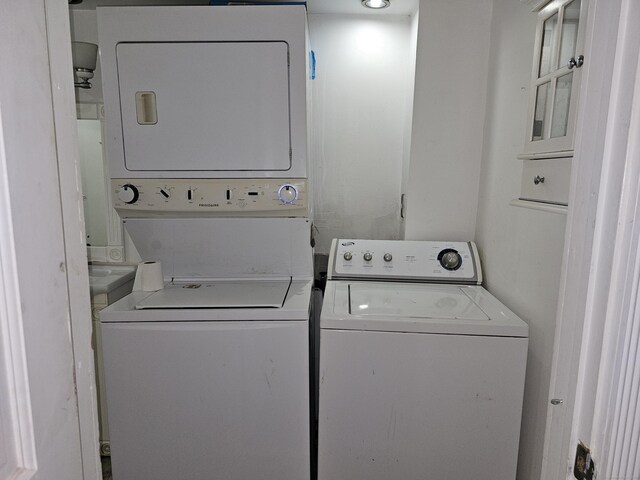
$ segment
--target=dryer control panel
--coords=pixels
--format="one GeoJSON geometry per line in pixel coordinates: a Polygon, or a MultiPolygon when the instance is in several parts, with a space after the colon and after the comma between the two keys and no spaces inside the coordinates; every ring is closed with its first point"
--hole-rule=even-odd
{"type": "Polygon", "coordinates": [[[328,278],[332,280],[351,279],[437,283],[482,284],[482,275],[477,250],[474,242],[414,241],[334,239],[330,253],[328,278]]]}
{"type": "Polygon", "coordinates": [[[308,217],[307,186],[307,179],[142,179],[111,179],[111,190],[114,207],[123,218],[143,217],[172,214],[183,216],[263,216],[286,217],[308,217]]]}

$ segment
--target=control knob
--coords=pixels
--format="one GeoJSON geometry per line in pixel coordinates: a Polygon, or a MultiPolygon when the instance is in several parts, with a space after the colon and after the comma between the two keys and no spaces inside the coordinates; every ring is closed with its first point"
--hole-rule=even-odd
{"type": "Polygon", "coordinates": [[[462,258],[456,250],[452,249],[443,249],[438,255],[438,259],[442,267],[450,271],[454,271],[460,268],[462,262],[462,258]]]}
{"type": "Polygon", "coordinates": [[[369,252],[365,252],[363,256],[364,260],[368,262],[372,260],[372,254],[369,252]]]}
{"type": "Polygon", "coordinates": [[[291,204],[298,199],[298,192],[297,188],[293,185],[289,184],[286,184],[281,186],[278,190],[278,199],[284,204],[291,204]]]}
{"type": "Polygon", "coordinates": [[[349,261],[352,259],[352,253],[350,252],[345,252],[343,256],[344,260],[349,261]]]}
{"type": "Polygon", "coordinates": [[[389,253],[385,253],[383,257],[384,261],[386,262],[390,262],[392,259],[392,255],[389,253]]]}
{"type": "Polygon", "coordinates": [[[119,199],[123,202],[127,204],[133,204],[137,202],[139,198],[139,191],[137,187],[131,184],[124,184],[119,190],[117,195],[119,199]]]}

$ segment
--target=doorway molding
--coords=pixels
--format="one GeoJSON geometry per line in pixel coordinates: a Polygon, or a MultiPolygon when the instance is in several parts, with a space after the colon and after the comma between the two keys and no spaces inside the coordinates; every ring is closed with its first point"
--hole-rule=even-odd
{"type": "MultiPolygon", "coordinates": [[[[606,471],[610,464],[615,431],[610,428],[612,420],[636,413],[632,406],[625,412],[614,413],[611,406],[621,406],[626,378],[620,375],[624,364],[617,347],[632,338],[634,320],[619,314],[636,311],[637,285],[627,281],[640,275],[640,261],[636,250],[640,234],[637,227],[640,187],[638,139],[640,132],[637,109],[640,104],[640,74],[638,67],[640,4],[633,0],[592,0],[587,35],[587,58],[581,91],[581,103],[575,149],[576,154],[572,177],[554,350],[541,479],[573,479],[573,462],[577,443],[581,441],[590,448],[598,471],[606,471]]],[[[625,351],[627,363],[637,361],[632,356],[640,353],[629,348],[625,351]]],[[[619,438],[627,445],[638,435],[636,427],[636,436],[619,438]]]]}

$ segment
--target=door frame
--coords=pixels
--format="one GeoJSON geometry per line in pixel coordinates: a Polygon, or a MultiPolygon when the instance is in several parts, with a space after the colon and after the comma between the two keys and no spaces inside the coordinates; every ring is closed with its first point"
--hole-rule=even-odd
{"type": "Polygon", "coordinates": [[[0,7],[0,56],[3,68],[0,78],[0,183],[2,187],[0,209],[0,296],[5,302],[0,311],[1,351],[0,387],[9,386],[9,428],[2,431],[1,451],[9,457],[7,469],[0,471],[0,478],[26,480],[30,478],[101,479],[98,439],[97,407],[91,339],[91,314],[75,112],[68,3],[61,0],[6,0],[0,7]]]}
{"type": "Polygon", "coordinates": [[[53,108],[62,212],[69,298],[69,308],[74,365],[74,374],[78,407],[83,479],[102,479],[102,472],[100,456],[96,377],[92,341],[93,324],[91,311],[87,253],[77,127],[77,121],[71,45],[70,15],[68,2],[44,0],[51,79],[53,108]]]}
{"type": "Polygon", "coordinates": [[[0,425],[0,436],[4,460],[0,467],[0,479],[9,478],[17,480],[27,480],[33,476],[37,470],[35,434],[27,365],[27,358],[24,334],[17,264],[13,234],[13,220],[10,205],[9,184],[2,117],[2,109],[0,104],[0,395],[4,400],[0,404],[0,417],[3,421],[0,425]]]}
{"type": "Polygon", "coordinates": [[[633,219],[634,207],[627,199],[636,199],[640,191],[639,184],[628,180],[640,161],[629,146],[635,142],[629,128],[632,118],[635,87],[640,78],[637,53],[640,46],[640,36],[634,30],[640,18],[640,6],[632,0],[592,0],[587,28],[586,58],[577,131],[559,300],[541,478],[546,479],[573,479],[573,465],[576,446],[581,441],[589,446],[597,467],[607,464],[607,434],[604,430],[614,414],[606,408],[610,390],[615,389],[620,379],[613,378],[610,363],[616,359],[615,349],[605,348],[619,339],[621,318],[612,314],[625,302],[629,305],[636,300],[624,296],[626,286],[619,280],[627,274],[629,268],[640,269],[640,262],[629,264],[627,257],[631,254],[628,229],[624,222],[633,219]]]}

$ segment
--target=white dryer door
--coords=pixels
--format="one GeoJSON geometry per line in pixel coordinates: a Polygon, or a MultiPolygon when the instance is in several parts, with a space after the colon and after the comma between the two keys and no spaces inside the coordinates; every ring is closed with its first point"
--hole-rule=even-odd
{"type": "Polygon", "coordinates": [[[167,42],[163,43],[122,43],[117,45],[117,62],[125,160],[127,171],[286,171],[290,169],[290,136],[288,43],[284,42],[167,42]]]}

